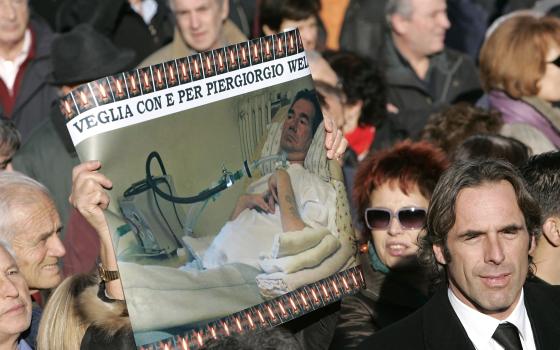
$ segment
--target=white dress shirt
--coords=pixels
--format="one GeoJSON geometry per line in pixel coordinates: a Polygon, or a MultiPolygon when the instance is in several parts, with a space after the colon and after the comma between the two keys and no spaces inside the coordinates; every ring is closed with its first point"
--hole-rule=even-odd
{"type": "Polygon", "coordinates": [[[24,40],[21,52],[18,54],[14,60],[7,60],[1,57],[0,58],[0,77],[4,82],[10,93],[13,94],[13,90],[15,82],[16,77],[20,67],[26,59],[29,53],[31,46],[31,33],[29,29],[27,29],[24,35],[24,40]]]}
{"type": "Polygon", "coordinates": [[[157,2],[154,0],[143,0],[138,4],[134,4],[130,3],[131,8],[143,18],[145,24],[150,25],[151,21],[157,12],[158,6],[157,2]]]}
{"type": "Polygon", "coordinates": [[[509,322],[516,326],[519,332],[523,350],[536,350],[536,347],[530,322],[524,303],[524,293],[522,289],[519,300],[512,313],[504,320],[499,320],[484,314],[465,304],[455,296],[451,289],[448,289],[448,296],[453,309],[457,315],[471,341],[477,350],[503,350],[504,348],[493,339],[492,336],[499,324],[509,322]]]}

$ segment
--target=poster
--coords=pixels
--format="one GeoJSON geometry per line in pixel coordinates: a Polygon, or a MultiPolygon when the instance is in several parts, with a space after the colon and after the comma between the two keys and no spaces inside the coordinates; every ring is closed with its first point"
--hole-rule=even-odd
{"type": "Polygon", "coordinates": [[[136,343],[139,349],[199,349],[210,341],[234,334],[273,327],[331,303],[363,287],[361,272],[355,266],[355,246],[340,168],[336,162],[326,158],[323,120],[299,33],[294,30],[113,75],[79,86],[61,100],[60,107],[67,120],[67,127],[81,160],[101,160],[104,174],[113,182],[110,207],[106,210],[136,343]]]}

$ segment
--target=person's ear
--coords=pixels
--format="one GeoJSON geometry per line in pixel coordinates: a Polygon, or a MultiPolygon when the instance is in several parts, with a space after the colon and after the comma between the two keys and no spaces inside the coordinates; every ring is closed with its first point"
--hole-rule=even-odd
{"type": "Polygon", "coordinates": [[[270,35],[275,34],[275,32],[267,25],[263,25],[262,28],[263,33],[267,36],[270,35]]]}
{"type": "Polygon", "coordinates": [[[402,35],[406,33],[408,29],[408,26],[409,20],[399,14],[394,14],[390,16],[391,27],[392,31],[393,31],[398,35],[402,35]]]}
{"type": "Polygon", "coordinates": [[[229,14],[229,0],[220,0],[222,1],[221,8],[221,17],[222,21],[224,21],[228,18],[229,14]]]}
{"type": "Polygon", "coordinates": [[[436,260],[436,261],[442,265],[448,264],[445,258],[444,249],[445,248],[441,245],[437,245],[435,243],[432,247],[436,260]]]}
{"type": "Polygon", "coordinates": [[[546,219],[543,225],[543,234],[549,242],[549,243],[555,247],[560,247],[560,217],[553,216],[546,219]]]}

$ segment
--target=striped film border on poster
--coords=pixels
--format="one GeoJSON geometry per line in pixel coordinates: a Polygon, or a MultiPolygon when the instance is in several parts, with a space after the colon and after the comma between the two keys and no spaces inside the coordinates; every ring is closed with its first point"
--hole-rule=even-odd
{"type": "Polygon", "coordinates": [[[202,349],[214,342],[232,335],[268,329],[294,319],[305,314],[323,307],[336,301],[347,295],[355,294],[366,285],[360,266],[356,266],[337,273],[323,280],[304,286],[280,296],[205,325],[176,336],[150,344],[140,346],[139,350],[195,350],[202,349]]]}
{"type": "Polygon", "coordinates": [[[60,99],[60,108],[67,121],[93,108],[150,93],[168,88],[237,70],[303,52],[303,44],[298,29],[263,37],[217,49],[144,67],[102,78],[78,87],[60,99]]]}

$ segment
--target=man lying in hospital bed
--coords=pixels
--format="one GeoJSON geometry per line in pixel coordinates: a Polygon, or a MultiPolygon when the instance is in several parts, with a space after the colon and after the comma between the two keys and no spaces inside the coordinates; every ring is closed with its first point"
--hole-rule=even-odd
{"type": "MultiPolygon", "coordinates": [[[[283,122],[271,127],[280,137],[269,136],[263,148],[278,149],[286,153],[290,163],[287,169],[273,170],[249,186],[246,194],[240,197],[229,220],[200,259],[203,270],[183,270],[121,262],[119,266],[126,290],[127,303],[135,331],[160,329],[209,321],[260,303],[265,298],[273,297],[326,277],[353,264],[353,248],[348,237],[341,237],[336,222],[337,195],[345,191],[336,190],[333,185],[304,167],[310,148],[323,149],[324,132],[318,137],[312,137],[323,119],[314,92],[303,90],[296,95],[283,122]],[[320,142],[320,147],[312,147],[313,142],[320,142]]],[[[103,192],[102,183],[85,163],[75,173],[73,203],[96,228],[103,224],[99,217],[93,218],[91,206],[107,207],[105,201],[96,200],[92,193],[103,192]]],[[[343,150],[332,149],[331,156],[341,154],[343,150]]],[[[341,138],[335,137],[335,148],[341,138]]]]}

